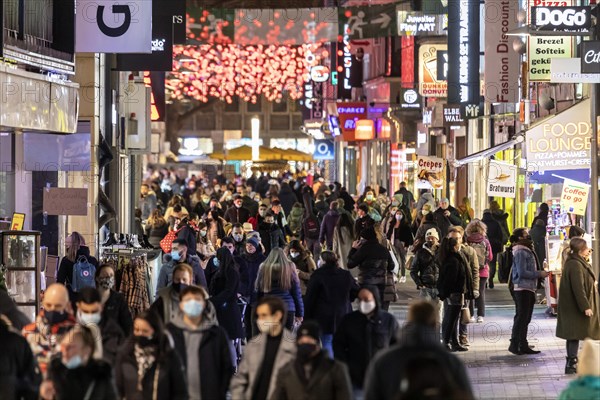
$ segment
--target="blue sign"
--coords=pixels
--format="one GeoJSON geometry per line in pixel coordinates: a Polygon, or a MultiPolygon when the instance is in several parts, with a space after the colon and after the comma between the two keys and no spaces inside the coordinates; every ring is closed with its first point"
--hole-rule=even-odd
{"type": "Polygon", "coordinates": [[[317,160],[334,160],[334,142],[330,140],[315,140],[315,144],[314,159],[317,160]]]}

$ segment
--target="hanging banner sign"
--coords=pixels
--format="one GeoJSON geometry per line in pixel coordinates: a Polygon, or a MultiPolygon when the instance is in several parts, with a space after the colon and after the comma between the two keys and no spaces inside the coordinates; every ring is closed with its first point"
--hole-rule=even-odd
{"type": "Polygon", "coordinates": [[[517,15],[519,8],[518,1],[494,0],[485,0],[485,68],[484,75],[485,81],[484,92],[485,100],[491,103],[515,103],[519,101],[519,91],[520,57],[513,47],[514,40],[521,40],[507,35],[508,32],[518,27],[517,15]]]}
{"type": "Polygon", "coordinates": [[[76,52],[119,53],[152,53],[152,0],[130,0],[126,2],[115,0],[77,0],[76,5],[76,52]]]}
{"type": "Polygon", "coordinates": [[[489,169],[487,183],[487,195],[493,197],[516,198],[517,174],[517,166],[492,160],[489,162],[489,169]]]}
{"type": "Polygon", "coordinates": [[[590,188],[590,185],[568,179],[564,179],[563,188],[560,202],[561,206],[561,209],[569,213],[584,216],[586,210],[590,188]]]}
{"type": "Polygon", "coordinates": [[[443,44],[426,44],[419,47],[419,93],[424,97],[447,97],[448,87],[446,80],[440,80],[438,74],[438,54],[444,54],[447,50],[447,45],[443,44]]]}
{"type": "Polygon", "coordinates": [[[447,15],[426,14],[422,12],[404,11],[397,11],[398,36],[441,36],[447,34],[448,20],[447,15]]]}
{"type": "Polygon", "coordinates": [[[421,106],[421,97],[415,89],[401,89],[400,105],[402,109],[409,109],[420,110],[421,106]]]}
{"type": "Polygon", "coordinates": [[[312,157],[316,160],[335,160],[334,153],[334,142],[331,140],[314,140],[315,150],[312,157]]]}
{"type": "Polygon", "coordinates": [[[426,156],[419,156],[417,159],[417,188],[424,189],[422,188],[438,189],[442,189],[444,182],[444,174],[445,160],[441,158],[426,156]]]}
{"type": "Polygon", "coordinates": [[[339,35],[343,35],[347,34],[351,40],[370,38],[397,36],[398,31],[396,9],[396,4],[381,5],[366,7],[338,7],[338,25],[340,30],[339,35]]]}
{"type": "Polygon", "coordinates": [[[588,99],[548,119],[526,132],[526,148],[527,170],[540,172],[550,170],[589,169],[591,162],[590,141],[591,135],[590,100],[588,99]]]}

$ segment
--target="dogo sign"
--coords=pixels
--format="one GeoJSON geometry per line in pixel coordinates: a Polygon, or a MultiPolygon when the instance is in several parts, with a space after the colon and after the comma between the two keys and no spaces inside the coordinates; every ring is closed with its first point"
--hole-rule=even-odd
{"type": "Polygon", "coordinates": [[[118,0],[78,0],[76,12],[76,52],[121,53],[152,53],[152,0],[130,0],[124,4],[118,0]]]}
{"type": "Polygon", "coordinates": [[[591,25],[591,8],[587,6],[578,7],[575,6],[571,7],[532,7],[533,19],[533,24],[541,31],[559,31],[582,32],[589,32],[591,25]]]}

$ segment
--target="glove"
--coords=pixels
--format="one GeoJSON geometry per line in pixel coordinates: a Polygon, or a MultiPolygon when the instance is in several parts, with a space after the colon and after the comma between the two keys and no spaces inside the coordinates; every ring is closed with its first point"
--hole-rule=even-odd
{"type": "Polygon", "coordinates": [[[474,297],[475,299],[479,298],[480,294],[481,293],[477,290],[474,290],[474,297]]]}

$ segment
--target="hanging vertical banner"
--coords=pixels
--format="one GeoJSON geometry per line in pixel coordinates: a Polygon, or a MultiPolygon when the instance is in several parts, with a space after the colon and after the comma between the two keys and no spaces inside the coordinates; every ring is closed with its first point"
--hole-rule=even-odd
{"type": "Polygon", "coordinates": [[[125,3],[118,0],[77,0],[76,5],[76,52],[121,53],[152,53],[152,0],[130,0],[125,3]]]}
{"type": "Polygon", "coordinates": [[[493,197],[516,198],[517,174],[517,170],[515,165],[499,162],[494,160],[490,160],[487,183],[487,195],[493,197]]]}
{"type": "Polygon", "coordinates": [[[340,35],[348,34],[351,39],[360,39],[380,37],[390,37],[397,36],[398,32],[397,23],[396,4],[390,4],[365,7],[338,7],[339,16],[338,19],[340,35]]]}
{"type": "Polygon", "coordinates": [[[590,185],[567,179],[564,180],[564,181],[560,204],[563,211],[578,215],[585,215],[588,199],[590,189],[590,185]]]}
{"type": "Polygon", "coordinates": [[[491,103],[515,103],[519,101],[519,76],[520,70],[519,55],[513,48],[514,37],[507,36],[508,32],[518,28],[517,14],[519,7],[518,1],[496,0],[485,0],[485,52],[484,75],[485,83],[484,92],[485,100],[491,103]]]}
{"type": "Polygon", "coordinates": [[[479,49],[480,39],[480,9],[479,0],[448,0],[448,103],[464,105],[480,103],[480,84],[479,67],[480,53],[479,49]]]}

